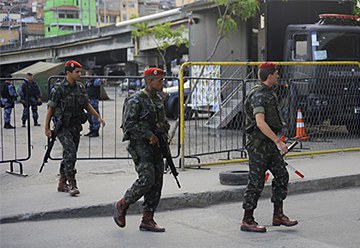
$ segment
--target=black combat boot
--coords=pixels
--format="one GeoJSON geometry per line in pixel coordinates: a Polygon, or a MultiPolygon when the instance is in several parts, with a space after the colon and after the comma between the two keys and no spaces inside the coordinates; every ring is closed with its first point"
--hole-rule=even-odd
{"type": "Polygon", "coordinates": [[[41,126],[41,124],[39,124],[37,120],[34,120],[34,126],[41,126]]]}
{"type": "Polygon", "coordinates": [[[159,227],[153,218],[154,214],[154,212],[150,211],[144,211],[142,221],[139,227],[140,231],[160,232],[165,232],[165,228],[161,227],[159,227]]]}
{"type": "Polygon", "coordinates": [[[116,202],[115,201],[114,208],[114,217],[113,217],[115,222],[118,226],[122,228],[126,226],[126,222],[125,215],[126,217],[126,212],[129,206],[129,203],[128,205],[123,197],[120,201],[116,202]]]}
{"type": "Polygon", "coordinates": [[[240,229],[241,231],[258,232],[266,232],[266,227],[258,225],[253,216],[254,209],[248,210],[245,209],[243,218],[240,229]]]}
{"type": "Polygon", "coordinates": [[[290,220],[283,212],[283,202],[281,201],[282,202],[274,203],[273,226],[278,226],[283,225],[289,227],[294,226],[298,224],[298,221],[296,220],[290,220]]]}
{"type": "Polygon", "coordinates": [[[26,121],[22,121],[22,127],[26,127],[26,121]]]}
{"type": "Polygon", "coordinates": [[[86,134],[83,136],[88,136],[92,134],[93,130],[91,130],[86,134]]]}
{"type": "Polygon", "coordinates": [[[99,134],[98,130],[94,130],[87,136],[90,137],[98,137],[99,135],[99,134]]]}
{"type": "Polygon", "coordinates": [[[5,122],[4,127],[6,129],[13,129],[16,128],[12,126],[9,122],[5,122]]]}

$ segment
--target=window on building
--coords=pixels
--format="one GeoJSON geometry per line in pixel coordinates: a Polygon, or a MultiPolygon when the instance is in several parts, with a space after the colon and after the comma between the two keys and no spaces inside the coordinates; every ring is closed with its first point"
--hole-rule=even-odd
{"type": "Polygon", "coordinates": [[[78,11],[70,10],[61,10],[56,14],[58,15],[57,18],[61,18],[68,19],[72,18],[73,19],[79,19],[80,17],[79,18],[79,13],[78,11]]]}
{"type": "Polygon", "coordinates": [[[72,31],[77,30],[73,27],[75,26],[70,25],[72,26],[68,25],[59,25],[59,29],[61,30],[68,31],[72,31]]]}

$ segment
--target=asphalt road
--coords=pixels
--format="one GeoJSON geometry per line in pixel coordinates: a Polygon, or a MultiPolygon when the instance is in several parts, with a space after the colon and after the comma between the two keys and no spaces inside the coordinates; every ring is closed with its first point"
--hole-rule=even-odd
{"type": "Polygon", "coordinates": [[[2,248],[12,247],[61,248],[77,247],[81,248],[104,247],[145,247],[150,248],[161,247],[194,247],[199,248],[222,247],[226,248],[239,247],[265,247],[269,248],[273,247],[322,248],[339,247],[344,248],[360,248],[360,192],[359,187],[333,191],[326,191],[297,195],[290,195],[284,204],[286,212],[291,218],[299,219],[299,224],[293,228],[271,226],[272,205],[268,199],[261,200],[255,214],[257,221],[268,228],[268,233],[251,233],[239,231],[239,223],[242,216],[241,203],[215,205],[207,208],[189,209],[157,213],[156,221],[167,229],[165,233],[155,233],[139,232],[138,227],[141,217],[140,215],[131,215],[127,217],[127,227],[123,229],[118,228],[111,217],[97,218],[63,219],[35,222],[24,222],[0,225],[0,244],[2,248]]]}

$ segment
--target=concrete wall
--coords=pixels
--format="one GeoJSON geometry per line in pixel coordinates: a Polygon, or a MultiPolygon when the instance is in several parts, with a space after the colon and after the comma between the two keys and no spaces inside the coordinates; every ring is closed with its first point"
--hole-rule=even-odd
{"type": "MultiPolygon", "coordinates": [[[[192,18],[198,20],[198,23],[189,24],[189,39],[190,43],[189,52],[189,61],[206,61],[212,52],[218,37],[217,18],[218,20],[218,12],[214,7],[214,9],[199,11],[193,13],[192,18]]],[[[231,35],[229,39],[225,38],[221,41],[215,54],[210,61],[244,61],[248,58],[247,50],[247,46],[246,23],[239,20],[238,23],[238,31],[231,35]]]]}

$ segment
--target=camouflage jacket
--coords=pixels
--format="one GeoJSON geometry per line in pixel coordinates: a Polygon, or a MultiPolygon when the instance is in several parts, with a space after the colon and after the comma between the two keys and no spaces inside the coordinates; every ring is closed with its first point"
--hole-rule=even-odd
{"type": "Polygon", "coordinates": [[[162,99],[157,93],[155,94],[149,92],[145,89],[137,92],[134,95],[127,97],[124,103],[122,122],[122,127],[124,134],[123,141],[132,139],[148,141],[152,134],[155,134],[155,132],[159,131],[163,133],[167,133],[170,127],[166,118],[165,113],[164,104],[162,99]]]}
{"type": "Polygon", "coordinates": [[[76,82],[70,85],[65,78],[62,82],[57,82],[51,89],[49,97],[48,106],[55,108],[54,114],[53,114],[56,119],[61,117],[64,125],[67,126],[71,124],[77,124],[86,123],[87,117],[84,111],[88,105],[89,99],[84,85],[80,82],[76,82]]]}
{"type": "Polygon", "coordinates": [[[274,132],[277,133],[281,131],[286,125],[283,121],[280,110],[278,107],[278,103],[277,97],[270,87],[267,86],[261,83],[252,88],[247,95],[245,101],[246,125],[245,127],[246,133],[250,134],[255,132],[259,134],[263,138],[267,137],[256,127],[256,122],[255,115],[258,113],[265,113],[265,121],[274,132]]]}

